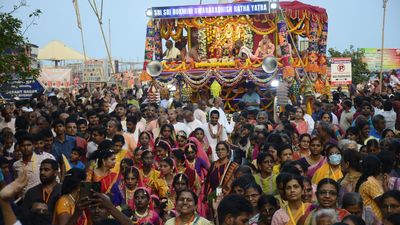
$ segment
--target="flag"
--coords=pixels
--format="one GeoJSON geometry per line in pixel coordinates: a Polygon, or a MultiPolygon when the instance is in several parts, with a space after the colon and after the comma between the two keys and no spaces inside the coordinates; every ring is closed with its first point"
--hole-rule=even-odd
{"type": "Polygon", "coordinates": [[[74,7],[77,19],[77,24],[78,28],[82,30],[80,15],[78,3],[78,0],[72,0],[74,7]]]}

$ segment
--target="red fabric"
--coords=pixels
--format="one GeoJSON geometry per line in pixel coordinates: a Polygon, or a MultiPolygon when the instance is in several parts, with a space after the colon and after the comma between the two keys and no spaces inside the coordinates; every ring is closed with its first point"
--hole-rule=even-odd
{"type": "Polygon", "coordinates": [[[325,9],[317,6],[308,5],[298,1],[293,1],[291,2],[279,2],[280,7],[286,12],[286,15],[288,15],[293,19],[304,16],[303,15],[303,13],[308,12],[311,16],[312,20],[316,20],[316,17],[319,17],[324,22],[328,21],[328,17],[325,9]]]}

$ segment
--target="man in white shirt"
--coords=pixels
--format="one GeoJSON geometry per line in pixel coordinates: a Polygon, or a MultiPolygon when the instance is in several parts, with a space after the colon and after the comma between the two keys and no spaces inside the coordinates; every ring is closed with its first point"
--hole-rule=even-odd
{"type": "Polygon", "coordinates": [[[189,110],[185,110],[184,113],[185,120],[186,124],[190,130],[190,133],[188,135],[192,132],[197,128],[201,127],[202,125],[202,123],[198,120],[194,118],[194,116],[193,111],[189,110]]]}
{"type": "Polygon", "coordinates": [[[164,60],[174,60],[179,58],[180,56],[180,50],[174,46],[172,41],[170,40],[169,39],[166,43],[166,47],[167,49],[163,55],[164,56],[164,60]]]}
{"type": "Polygon", "coordinates": [[[354,113],[351,109],[352,107],[352,103],[350,99],[345,99],[342,103],[343,110],[340,117],[340,127],[345,131],[350,127],[353,121],[353,117],[354,113]]]}
{"type": "Polygon", "coordinates": [[[390,100],[387,100],[383,102],[383,110],[380,110],[376,111],[375,115],[380,115],[384,116],[385,120],[385,129],[388,129],[395,130],[396,121],[397,115],[395,111],[393,110],[393,106],[390,100]]]}
{"type": "Polygon", "coordinates": [[[194,110],[194,118],[200,121],[202,124],[207,123],[206,109],[207,107],[206,102],[203,100],[199,100],[197,109],[194,110]]]}
{"type": "Polygon", "coordinates": [[[0,131],[4,128],[8,127],[9,128],[11,129],[14,134],[15,132],[15,118],[13,118],[12,111],[12,109],[10,105],[6,105],[1,111],[1,115],[2,117],[0,119],[0,131]]]}
{"type": "MultiPolygon", "coordinates": [[[[213,102],[213,106],[210,110],[210,112],[214,110],[217,110],[219,113],[219,120],[218,122],[223,125],[226,130],[227,133],[232,133],[233,129],[233,128],[229,123],[227,119],[227,117],[222,107],[223,103],[221,98],[220,97],[216,97],[213,102]]],[[[210,117],[209,115],[210,119],[211,119],[211,114],[210,117]]]]}
{"type": "Polygon", "coordinates": [[[211,110],[210,113],[210,122],[202,125],[202,129],[204,130],[205,135],[207,138],[212,151],[212,160],[214,161],[218,160],[218,158],[216,152],[216,146],[219,141],[226,141],[228,138],[227,133],[224,127],[220,122],[219,124],[220,115],[218,110],[211,110]]]}
{"type": "Polygon", "coordinates": [[[190,132],[190,128],[185,124],[177,121],[177,113],[175,109],[169,109],[168,111],[168,115],[169,123],[174,126],[175,133],[182,130],[183,131],[187,134],[191,133],[190,132]]]}

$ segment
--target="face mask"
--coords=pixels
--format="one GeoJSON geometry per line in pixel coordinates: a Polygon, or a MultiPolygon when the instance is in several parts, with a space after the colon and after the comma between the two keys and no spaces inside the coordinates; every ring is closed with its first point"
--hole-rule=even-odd
{"type": "Polygon", "coordinates": [[[341,154],[334,154],[329,156],[329,160],[330,164],[335,165],[339,165],[341,162],[342,157],[341,154]]]}

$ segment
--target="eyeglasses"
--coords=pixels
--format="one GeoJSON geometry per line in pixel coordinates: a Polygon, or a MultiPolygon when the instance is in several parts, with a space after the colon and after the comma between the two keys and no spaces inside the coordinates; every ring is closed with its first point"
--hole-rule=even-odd
{"type": "Polygon", "coordinates": [[[384,210],[396,209],[400,207],[400,205],[387,205],[383,204],[382,207],[384,210]]]}
{"type": "Polygon", "coordinates": [[[228,151],[224,148],[217,148],[216,151],[217,152],[224,151],[228,151]]]}
{"type": "Polygon", "coordinates": [[[338,193],[335,191],[325,191],[324,190],[316,192],[320,195],[324,195],[337,196],[338,193]]]}

